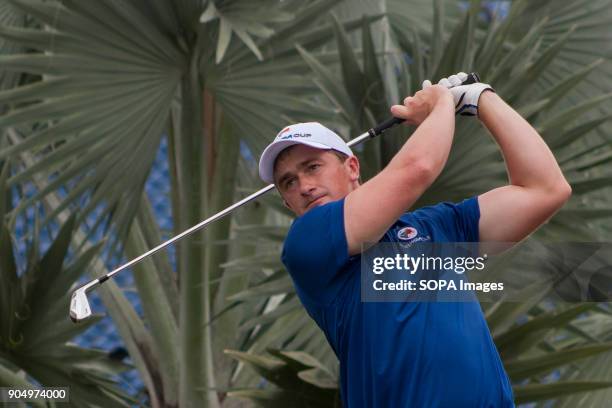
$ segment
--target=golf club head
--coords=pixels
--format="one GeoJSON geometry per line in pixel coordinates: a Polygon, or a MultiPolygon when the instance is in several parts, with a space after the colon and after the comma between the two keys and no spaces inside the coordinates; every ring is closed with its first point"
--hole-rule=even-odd
{"type": "Polygon", "coordinates": [[[70,306],[70,317],[72,321],[76,323],[85,319],[92,314],[90,306],[87,298],[86,291],[87,287],[81,287],[73,292],[71,299],[70,306]]]}

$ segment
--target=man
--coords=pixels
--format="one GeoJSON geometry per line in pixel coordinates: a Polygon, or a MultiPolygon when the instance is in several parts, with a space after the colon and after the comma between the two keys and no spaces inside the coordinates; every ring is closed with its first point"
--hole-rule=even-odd
{"type": "Polygon", "coordinates": [[[359,184],[359,162],[339,136],[317,123],[296,124],[284,129],[265,150],[260,161],[260,177],[275,184],[287,207],[299,217],[292,224],[283,248],[283,261],[292,276],[298,295],[309,314],[321,328],[340,361],[341,396],[345,407],[513,407],[511,386],[477,302],[360,302],[360,254],[365,244],[376,242],[396,242],[406,239],[406,227],[412,227],[408,238],[443,242],[519,242],[548,219],[568,200],[571,190],[551,152],[537,132],[486,84],[460,85],[466,74],[460,73],[433,85],[426,80],[424,89],[391,108],[392,115],[419,127],[382,171],[363,185],[359,184]],[[502,149],[509,177],[509,184],[456,204],[444,203],[406,213],[442,171],[451,148],[456,113],[476,114],[502,149]]]}

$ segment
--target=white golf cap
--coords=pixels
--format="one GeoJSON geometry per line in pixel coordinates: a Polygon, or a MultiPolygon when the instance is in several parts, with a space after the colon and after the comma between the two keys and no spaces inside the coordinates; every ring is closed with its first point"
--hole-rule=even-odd
{"type": "Polygon", "coordinates": [[[268,145],[262,154],[259,163],[259,174],[261,179],[269,183],[274,183],[273,174],[275,161],[281,151],[292,145],[301,144],[320,149],[328,150],[332,149],[350,156],[354,154],[341,137],[331,130],[316,122],[292,124],[279,132],[273,142],[268,145]]]}

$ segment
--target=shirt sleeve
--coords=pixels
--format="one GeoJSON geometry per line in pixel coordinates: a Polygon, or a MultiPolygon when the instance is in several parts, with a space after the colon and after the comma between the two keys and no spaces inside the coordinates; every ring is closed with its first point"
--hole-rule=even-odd
{"type": "Polygon", "coordinates": [[[479,227],[480,211],[477,196],[475,196],[458,203],[443,202],[431,208],[434,210],[432,213],[434,221],[454,242],[479,242],[479,227]]]}
{"type": "Polygon", "coordinates": [[[344,198],[312,209],[294,221],[285,241],[282,253],[282,261],[287,268],[301,297],[305,295],[312,301],[320,305],[327,305],[335,298],[345,279],[342,274],[349,260],[348,249],[344,226],[344,198]]]}

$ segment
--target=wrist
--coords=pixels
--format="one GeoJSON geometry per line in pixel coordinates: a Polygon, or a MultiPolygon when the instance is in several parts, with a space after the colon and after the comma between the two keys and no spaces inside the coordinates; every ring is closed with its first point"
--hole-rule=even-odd
{"type": "Polygon", "coordinates": [[[495,98],[496,94],[494,90],[491,88],[486,88],[488,89],[484,89],[480,95],[479,100],[479,104],[488,100],[490,100],[493,98],[495,98]]]}
{"type": "Polygon", "coordinates": [[[454,109],[454,101],[453,96],[451,92],[447,90],[445,90],[445,92],[439,96],[434,105],[434,109],[439,107],[444,108],[450,107],[454,109]]]}
{"type": "Polygon", "coordinates": [[[482,115],[486,113],[489,109],[491,105],[495,103],[495,99],[499,98],[493,89],[489,88],[484,90],[480,95],[478,101],[478,116],[482,121],[482,115]]]}

